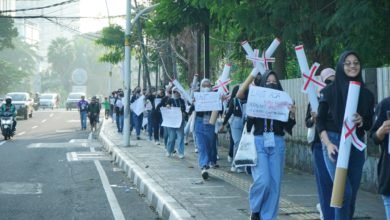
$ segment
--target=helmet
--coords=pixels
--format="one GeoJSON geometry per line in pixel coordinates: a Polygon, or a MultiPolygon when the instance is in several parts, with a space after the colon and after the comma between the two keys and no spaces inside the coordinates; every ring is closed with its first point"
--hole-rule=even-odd
{"type": "Polygon", "coordinates": [[[11,104],[12,102],[12,97],[8,96],[5,98],[6,105],[7,104],[11,104]]]}

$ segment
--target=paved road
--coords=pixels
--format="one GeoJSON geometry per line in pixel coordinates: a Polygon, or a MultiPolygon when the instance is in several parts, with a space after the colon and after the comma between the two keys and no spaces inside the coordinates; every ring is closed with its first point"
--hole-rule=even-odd
{"type": "Polygon", "coordinates": [[[79,131],[78,113],[66,111],[60,110],[49,110],[34,112],[33,118],[28,120],[18,120],[16,136],[10,141],[0,141],[0,219],[119,219],[158,219],[158,215],[149,206],[133,184],[129,181],[124,172],[113,164],[108,154],[103,149],[100,143],[87,131],[79,131]]]}

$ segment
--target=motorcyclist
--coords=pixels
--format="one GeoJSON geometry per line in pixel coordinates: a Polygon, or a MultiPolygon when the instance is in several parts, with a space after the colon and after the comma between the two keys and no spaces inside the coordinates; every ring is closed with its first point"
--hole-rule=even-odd
{"type": "Polygon", "coordinates": [[[13,119],[13,132],[15,132],[16,128],[16,123],[17,125],[16,118],[16,109],[14,105],[12,103],[12,98],[8,96],[5,99],[5,103],[3,104],[2,105],[0,109],[0,116],[3,116],[5,112],[12,113],[13,119]]]}

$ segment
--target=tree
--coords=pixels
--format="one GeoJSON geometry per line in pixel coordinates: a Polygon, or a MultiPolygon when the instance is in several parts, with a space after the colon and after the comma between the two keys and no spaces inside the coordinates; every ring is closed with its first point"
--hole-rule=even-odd
{"type": "Polygon", "coordinates": [[[0,51],[4,49],[5,48],[13,48],[12,39],[18,36],[18,34],[17,30],[14,26],[14,22],[11,18],[3,16],[0,13],[0,51]]]}
{"type": "Polygon", "coordinates": [[[101,62],[105,62],[113,64],[117,64],[124,59],[124,31],[122,27],[118,25],[114,24],[111,25],[102,29],[101,37],[96,40],[95,43],[104,47],[108,49],[108,51],[102,55],[99,59],[101,62]]]}

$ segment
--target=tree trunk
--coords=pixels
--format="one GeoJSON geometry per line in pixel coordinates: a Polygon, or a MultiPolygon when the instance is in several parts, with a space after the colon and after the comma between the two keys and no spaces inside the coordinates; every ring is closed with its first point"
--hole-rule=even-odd
{"type": "Polygon", "coordinates": [[[287,56],[286,49],[286,44],[283,42],[281,42],[281,43],[275,52],[273,56],[275,57],[275,63],[273,69],[277,74],[279,78],[279,79],[283,79],[287,78],[286,65],[287,56]]]}

